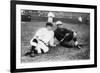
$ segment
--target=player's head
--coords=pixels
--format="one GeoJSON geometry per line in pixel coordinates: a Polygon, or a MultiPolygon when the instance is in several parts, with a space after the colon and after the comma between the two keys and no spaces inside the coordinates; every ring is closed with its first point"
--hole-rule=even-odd
{"type": "Polygon", "coordinates": [[[63,23],[61,21],[57,21],[56,24],[57,27],[62,28],[63,27],[63,23]]]}
{"type": "Polygon", "coordinates": [[[48,30],[52,30],[53,26],[53,24],[49,22],[47,22],[46,25],[46,27],[48,30]]]}

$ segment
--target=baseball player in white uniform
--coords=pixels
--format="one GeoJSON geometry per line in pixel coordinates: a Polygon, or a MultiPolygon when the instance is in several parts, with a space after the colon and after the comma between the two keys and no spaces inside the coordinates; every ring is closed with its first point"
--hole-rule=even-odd
{"type": "Polygon", "coordinates": [[[46,27],[41,28],[37,31],[36,32],[34,36],[30,41],[31,47],[32,45],[30,52],[26,54],[28,54],[32,57],[36,55],[34,54],[45,53],[49,51],[49,47],[47,46],[55,46],[54,41],[54,33],[52,29],[53,25],[52,23],[48,22],[46,23],[46,27]]]}
{"type": "Polygon", "coordinates": [[[81,23],[83,20],[81,15],[78,19],[81,23]]]}
{"type": "Polygon", "coordinates": [[[49,12],[48,15],[48,22],[49,22],[53,23],[53,19],[55,16],[53,12],[49,12]]]}

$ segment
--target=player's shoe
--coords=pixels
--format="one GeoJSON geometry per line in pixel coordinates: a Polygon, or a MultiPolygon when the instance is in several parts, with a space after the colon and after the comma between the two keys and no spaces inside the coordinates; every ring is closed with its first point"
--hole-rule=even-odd
{"type": "Polygon", "coordinates": [[[78,45],[77,44],[76,48],[80,49],[82,48],[78,45]]]}
{"type": "Polygon", "coordinates": [[[29,56],[32,57],[34,57],[38,55],[37,51],[35,50],[33,51],[32,52],[29,56]]]}
{"type": "Polygon", "coordinates": [[[23,55],[26,56],[27,56],[31,54],[31,52],[28,52],[23,55]]]}
{"type": "Polygon", "coordinates": [[[81,47],[79,45],[78,41],[75,42],[75,47],[79,49],[81,49],[81,47]]]}

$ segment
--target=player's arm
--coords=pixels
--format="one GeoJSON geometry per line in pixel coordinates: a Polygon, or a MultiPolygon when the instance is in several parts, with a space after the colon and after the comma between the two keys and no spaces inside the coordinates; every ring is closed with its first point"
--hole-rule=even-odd
{"type": "Polygon", "coordinates": [[[55,41],[54,36],[54,31],[53,33],[49,43],[51,47],[52,46],[56,46],[56,44],[54,44],[54,39],[55,41]]]}

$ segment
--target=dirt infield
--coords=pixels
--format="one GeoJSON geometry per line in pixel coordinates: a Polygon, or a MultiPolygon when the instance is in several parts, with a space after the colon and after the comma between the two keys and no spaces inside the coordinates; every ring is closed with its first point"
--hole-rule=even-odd
{"type": "Polygon", "coordinates": [[[90,35],[90,29],[89,25],[83,24],[74,24],[64,23],[65,28],[71,29],[72,30],[77,31],[78,35],[78,39],[80,43],[84,43],[88,45],[83,46],[82,49],[78,50],[77,48],[67,48],[60,46],[55,47],[57,48],[50,48],[49,52],[45,54],[41,54],[37,56],[32,58],[27,56],[23,56],[25,52],[26,52],[30,49],[30,45],[29,43],[30,39],[34,36],[35,31],[39,28],[45,26],[45,23],[47,22],[40,21],[42,22],[38,21],[40,22],[35,21],[37,22],[33,21],[35,22],[23,22],[21,25],[21,62],[34,62],[49,61],[60,61],[73,60],[88,59],[90,58],[90,46],[89,48],[90,44],[89,46],[90,42],[89,43],[90,39],[89,41],[90,37],[89,39],[90,35]]]}

